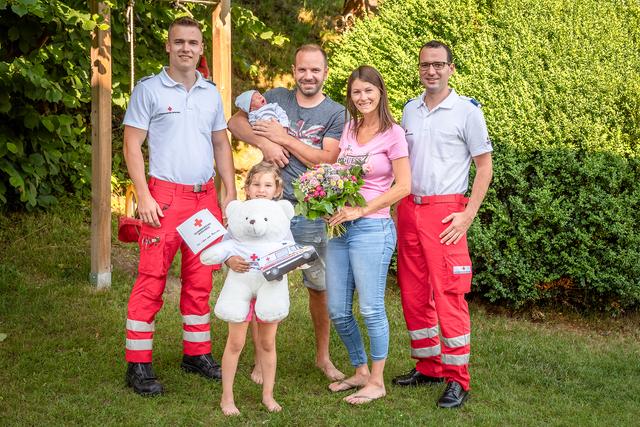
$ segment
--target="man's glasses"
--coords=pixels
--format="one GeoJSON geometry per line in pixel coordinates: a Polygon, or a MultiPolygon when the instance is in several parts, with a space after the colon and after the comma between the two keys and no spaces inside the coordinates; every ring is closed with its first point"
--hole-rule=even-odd
{"type": "Polygon", "coordinates": [[[433,67],[435,71],[440,71],[444,69],[446,65],[447,66],[451,64],[450,62],[422,62],[418,64],[421,71],[426,71],[431,67],[433,67]]]}

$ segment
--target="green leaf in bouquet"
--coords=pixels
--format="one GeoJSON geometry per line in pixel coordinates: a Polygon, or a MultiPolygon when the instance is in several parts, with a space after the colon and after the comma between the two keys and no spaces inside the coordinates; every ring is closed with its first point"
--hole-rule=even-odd
{"type": "Polygon", "coordinates": [[[307,216],[307,210],[308,212],[307,205],[303,202],[299,202],[301,203],[297,203],[294,209],[294,212],[296,215],[307,216]]]}
{"type": "Polygon", "coordinates": [[[351,174],[355,176],[357,177],[355,178],[360,178],[363,174],[363,170],[362,165],[354,165],[350,170],[351,174]]]}
{"type": "Polygon", "coordinates": [[[299,189],[299,188],[294,181],[294,195],[298,202],[303,203],[305,195],[303,191],[299,189]]]}
{"type": "Polygon", "coordinates": [[[325,199],[324,198],[320,204],[319,204],[323,211],[330,215],[333,215],[335,211],[334,212],[334,208],[331,203],[331,202],[325,199]]]}
{"type": "Polygon", "coordinates": [[[313,220],[320,218],[324,215],[323,214],[315,210],[309,210],[307,213],[306,218],[313,220]]]}

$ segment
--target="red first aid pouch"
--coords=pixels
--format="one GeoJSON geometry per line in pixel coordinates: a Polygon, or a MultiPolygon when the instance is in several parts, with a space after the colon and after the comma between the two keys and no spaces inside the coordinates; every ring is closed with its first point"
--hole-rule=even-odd
{"type": "Polygon", "coordinates": [[[120,216],[118,219],[118,239],[122,242],[128,243],[133,242],[137,242],[139,237],[142,225],[142,221],[141,219],[125,216],[120,216]]]}
{"type": "Polygon", "coordinates": [[[142,226],[142,220],[134,217],[135,215],[137,200],[137,196],[133,184],[131,184],[127,187],[125,199],[125,214],[118,217],[118,240],[125,243],[138,242],[142,226]]]}

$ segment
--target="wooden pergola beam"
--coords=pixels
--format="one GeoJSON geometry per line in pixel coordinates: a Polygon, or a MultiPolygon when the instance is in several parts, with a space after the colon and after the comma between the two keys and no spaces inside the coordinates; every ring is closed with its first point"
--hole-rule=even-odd
{"type": "Polygon", "coordinates": [[[230,0],[222,0],[215,8],[212,13],[212,77],[218,88],[221,94],[224,108],[225,117],[231,117],[231,101],[232,97],[231,76],[231,29],[230,0]]]}
{"type": "Polygon", "coordinates": [[[92,209],[91,232],[91,269],[90,280],[98,289],[111,287],[111,174],[112,120],[112,70],[111,47],[110,8],[103,1],[91,0],[91,10],[93,14],[99,14],[110,27],[104,31],[96,27],[92,35],[91,54],[91,84],[92,108],[91,112],[92,144],[92,209]]]}
{"type": "MultiPolygon", "coordinates": [[[[221,0],[212,12],[212,79],[216,84],[221,95],[225,117],[230,119],[232,106],[231,59],[231,29],[230,0],[221,0]]],[[[225,188],[222,187],[220,177],[216,174],[216,186],[221,201],[224,197],[225,188]]]]}

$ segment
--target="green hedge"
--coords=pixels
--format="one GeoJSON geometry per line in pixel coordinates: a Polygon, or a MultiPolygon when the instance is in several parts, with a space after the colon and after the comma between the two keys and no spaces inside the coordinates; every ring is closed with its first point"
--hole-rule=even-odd
{"type": "Polygon", "coordinates": [[[363,62],[376,66],[385,77],[394,114],[399,120],[404,102],[421,92],[416,65],[419,46],[431,39],[440,39],[452,47],[457,70],[450,83],[458,92],[480,100],[494,145],[494,182],[469,235],[475,269],[474,291],[493,301],[501,301],[516,307],[537,302],[551,301],[615,312],[638,305],[640,301],[640,110],[640,6],[639,2],[588,0],[575,1],[565,0],[476,0],[443,2],[429,0],[385,1],[377,18],[361,21],[335,45],[327,91],[334,99],[344,99],[345,81],[351,70],[363,62]]]}

